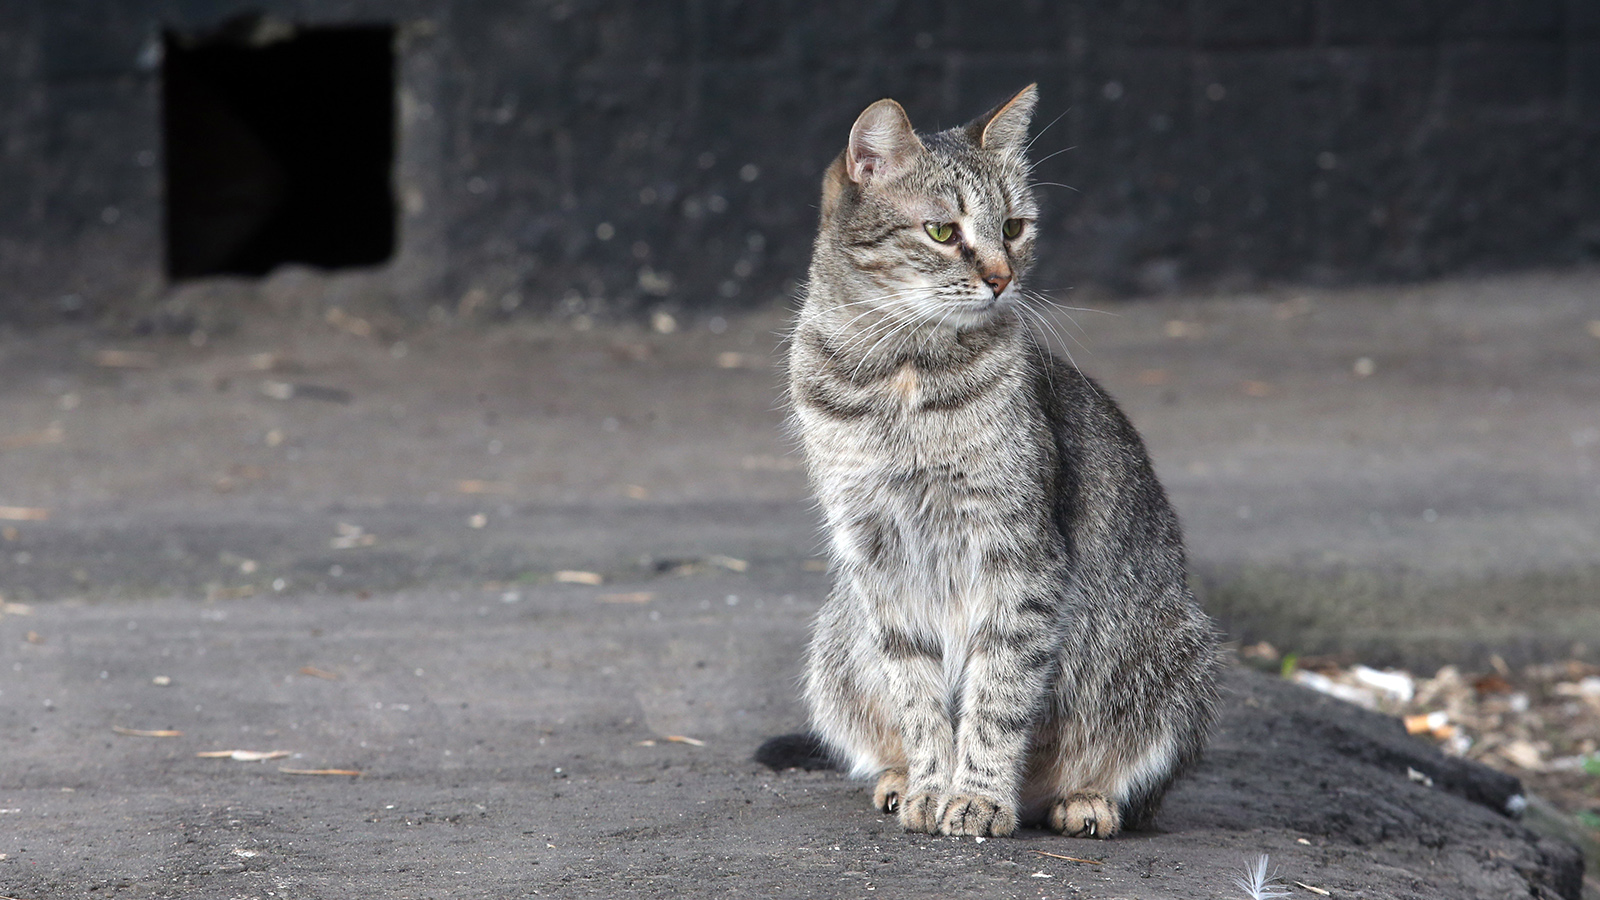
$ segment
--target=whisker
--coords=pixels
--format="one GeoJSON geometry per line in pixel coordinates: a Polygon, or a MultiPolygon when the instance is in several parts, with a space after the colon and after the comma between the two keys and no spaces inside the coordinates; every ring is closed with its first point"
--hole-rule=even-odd
{"type": "Polygon", "coordinates": [[[1054,157],[1066,152],[1077,149],[1077,146],[1070,146],[1054,152],[1032,164],[1036,168],[1054,157]]]}
{"type": "Polygon", "coordinates": [[[1024,153],[1031,151],[1032,146],[1055,124],[1069,112],[1073,108],[1069,106],[1036,133],[1024,148],[1024,153]]]}

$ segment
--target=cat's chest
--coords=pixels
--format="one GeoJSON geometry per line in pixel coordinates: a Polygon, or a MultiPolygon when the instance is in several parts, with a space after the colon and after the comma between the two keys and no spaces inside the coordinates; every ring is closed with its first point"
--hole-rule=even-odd
{"type": "Polygon", "coordinates": [[[1026,401],[1021,378],[1009,377],[996,380],[983,389],[960,392],[946,380],[907,364],[880,383],[871,413],[852,419],[817,419],[807,424],[804,435],[813,469],[825,497],[842,494],[867,503],[909,500],[930,507],[962,506],[977,498],[1000,499],[1005,495],[1026,494],[1043,466],[1038,436],[1046,426],[1026,401]]]}

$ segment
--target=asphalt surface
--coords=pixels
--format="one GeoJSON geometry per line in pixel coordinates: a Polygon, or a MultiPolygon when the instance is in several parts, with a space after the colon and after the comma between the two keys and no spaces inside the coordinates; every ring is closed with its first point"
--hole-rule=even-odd
{"type": "MultiPolygon", "coordinates": [[[[903,835],[868,807],[868,789],[831,773],[770,773],[747,759],[761,739],[802,725],[794,684],[807,623],[826,590],[813,511],[783,428],[776,362],[784,312],[679,322],[673,332],[566,322],[405,325],[351,306],[330,318],[293,278],[190,293],[150,330],[82,325],[0,335],[0,722],[0,894],[11,897],[752,896],[1239,897],[1232,880],[1261,852],[1289,879],[1349,897],[1577,896],[1571,858],[1440,773],[1430,788],[1406,774],[1444,765],[1421,749],[1389,752],[1388,724],[1281,685],[1237,674],[1227,719],[1205,767],[1175,792],[1155,832],[1098,844],[1040,834],[984,843],[903,835]],[[231,749],[289,755],[255,762],[196,755],[231,749]]],[[[1142,432],[1187,528],[1196,582],[1208,607],[1236,639],[1425,670],[1435,663],[1594,657],[1600,652],[1600,323],[1600,273],[1582,271],[1380,289],[1149,301],[1057,316],[1061,346],[1120,400],[1142,432]]]]}

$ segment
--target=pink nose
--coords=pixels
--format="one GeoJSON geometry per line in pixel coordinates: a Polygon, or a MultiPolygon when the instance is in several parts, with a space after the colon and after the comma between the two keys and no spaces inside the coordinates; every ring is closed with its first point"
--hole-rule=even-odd
{"type": "Polygon", "coordinates": [[[996,297],[1000,296],[1011,281],[1012,277],[1009,273],[1001,272],[988,273],[983,277],[983,281],[990,287],[996,297]]]}

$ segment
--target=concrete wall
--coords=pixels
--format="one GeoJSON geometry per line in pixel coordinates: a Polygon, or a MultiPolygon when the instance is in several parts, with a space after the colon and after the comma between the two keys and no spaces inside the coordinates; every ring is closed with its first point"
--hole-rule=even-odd
{"type": "Polygon", "coordinates": [[[430,306],[580,310],[766,303],[790,289],[809,256],[819,172],[842,145],[855,113],[880,95],[899,98],[922,129],[959,124],[1030,81],[1041,83],[1040,126],[1061,117],[1034,145],[1042,182],[1050,210],[1038,286],[1102,285],[1125,291],[1266,280],[1361,281],[1568,263],[1600,257],[1600,3],[1588,0],[1018,0],[999,15],[957,0],[721,0],[549,2],[56,0],[0,4],[0,166],[0,317],[22,319],[158,296],[167,288],[161,265],[160,39],[161,29],[198,30],[251,10],[310,25],[386,21],[400,27],[400,128],[397,195],[402,212],[399,254],[369,279],[405,310],[430,306]]]}

